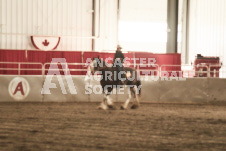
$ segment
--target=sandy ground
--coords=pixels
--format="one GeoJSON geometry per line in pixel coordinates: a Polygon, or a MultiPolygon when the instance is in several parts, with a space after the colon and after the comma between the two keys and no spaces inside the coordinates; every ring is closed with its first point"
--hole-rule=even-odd
{"type": "Polygon", "coordinates": [[[116,104],[118,109],[105,111],[96,109],[98,103],[0,103],[0,151],[19,150],[96,150],[130,150],[174,150],[226,150],[226,104],[185,104],[157,103],[141,104],[140,108],[135,110],[119,110],[120,104],[116,104]]]}

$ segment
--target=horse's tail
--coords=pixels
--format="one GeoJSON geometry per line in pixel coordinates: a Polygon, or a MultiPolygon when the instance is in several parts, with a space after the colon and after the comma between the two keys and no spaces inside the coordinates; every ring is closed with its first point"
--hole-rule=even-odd
{"type": "Polygon", "coordinates": [[[138,93],[139,98],[141,95],[141,85],[142,87],[141,82],[140,80],[137,80],[136,84],[138,93]]]}

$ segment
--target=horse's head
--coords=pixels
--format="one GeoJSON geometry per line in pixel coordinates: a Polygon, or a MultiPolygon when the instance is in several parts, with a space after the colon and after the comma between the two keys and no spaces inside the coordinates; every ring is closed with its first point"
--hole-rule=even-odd
{"type": "Polygon", "coordinates": [[[100,71],[104,66],[106,66],[102,58],[101,60],[98,55],[98,58],[93,58],[93,60],[91,66],[91,71],[93,75],[96,71],[100,71]]]}

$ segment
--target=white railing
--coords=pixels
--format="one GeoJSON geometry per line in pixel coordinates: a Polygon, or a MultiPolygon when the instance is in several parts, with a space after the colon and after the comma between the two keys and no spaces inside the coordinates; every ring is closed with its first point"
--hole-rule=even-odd
{"type": "Polygon", "coordinates": [[[17,67],[6,67],[8,68],[2,67],[0,66],[0,71],[17,71],[17,74],[20,75],[21,75],[21,71],[40,71],[42,74],[43,69],[43,65],[42,63],[34,62],[0,62],[0,65],[2,65],[4,64],[8,66],[17,65],[17,67]],[[37,68],[33,68],[35,67],[29,68],[24,68],[20,67],[23,65],[37,65],[41,67],[37,68]]]}
{"type": "Polygon", "coordinates": [[[161,65],[160,68],[160,76],[162,76],[162,72],[179,72],[181,71],[182,76],[186,78],[199,77],[213,77],[226,78],[226,66],[224,66],[217,64],[211,65],[209,66],[204,64],[192,65],[184,64],[186,65],[161,65]],[[179,70],[169,70],[165,69],[168,67],[175,67],[182,68],[179,70]]]}
{"type": "MultiPolygon", "coordinates": [[[[154,72],[154,76],[158,76],[159,77],[163,76],[162,73],[167,72],[172,73],[170,72],[174,72],[178,73],[181,72],[181,75],[186,78],[199,77],[213,77],[226,78],[226,66],[224,66],[217,64],[211,65],[209,66],[201,64],[197,65],[163,65],[159,66],[158,64],[135,64],[129,63],[131,64],[126,64],[123,66],[128,67],[134,67],[139,73],[147,75],[153,75],[153,71],[154,72]],[[147,72],[149,73],[151,74],[147,74],[147,72]]],[[[59,63],[60,67],[63,67],[59,69],[58,66],[56,67],[58,68],[48,68],[52,65],[57,65],[59,64],[57,63],[46,63],[44,64],[36,62],[0,62],[0,74],[5,74],[1,71],[17,71],[17,75],[19,75],[23,74],[22,71],[30,71],[32,74],[32,71],[40,71],[41,75],[45,75],[47,70],[48,72],[57,70],[60,71],[64,71],[64,74],[68,75],[71,72],[87,72],[89,65],[85,63],[59,63]],[[36,67],[22,67],[25,66],[30,66],[34,65],[36,67]],[[5,67],[4,65],[8,66],[10,67],[5,67]]]]}
{"type": "Polygon", "coordinates": [[[215,77],[226,78],[226,66],[224,66],[217,64],[213,64],[209,66],[209,69],[211,77],[215,77]]]}
{"type": "Polygon", "coordinates": [[[160,77],[163,76],[165,76],[166,71],[168,73],[174,72],[178,74],[179,74],[180,71],[181,73],[181,65],[161,65],[160,68],[160,72],[159,70],[160,76],[160,77]],[[172,70],[169,70],[165,69],[170,67],[175,68],[179,68],[179,70],[174,70],[176,69],[172,70]]]}
{"type": "Polygon", "coordinates": [[[89,65],[85,64],[87,63],[59,63],[64,69],[59,69],[58,67],[55,69],[51,69],[45,67],[48,65],[52,65],[50,64],[54,65],[58,65],[58,63],[46,63],[43,65],[43,68],[42,75],[45,75],[45,72],[48,71],[48,72],[51,71],[62,71],[66,72],[63,74],[67,75],[71,72],[69,71],[79,71],[77,72],[82,71],[86,72],[88,68],[89,65]],[[82,68],[70,68],[67,66],[73,66],[71,65],[75,66],[79,66],[82,68]],[[80,69],[83,68],[85,69],[80,69]]]}
{"type": "Polygon", "coordinates": [[[135,69],[142,75],[145,74],[145,75],[149,75],[151,74],[153,76],[158,76],[159,78],[160,74],[160,68],[158,64],[133,64],[135,69]],[[156,75],[155,73],[156,71],[156,75]]]}

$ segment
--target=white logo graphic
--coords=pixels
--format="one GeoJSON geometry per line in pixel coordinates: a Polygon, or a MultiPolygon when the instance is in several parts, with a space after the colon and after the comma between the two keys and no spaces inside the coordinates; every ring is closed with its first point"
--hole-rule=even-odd
{"type": "Polygon", "coordinates": [[[29,84],[26,79],[25,79],[21,77],[15,77],[9,84],[8,90],[10,95],[14,100],[19,101],[24,100],[28,95],[30,91],[30,88],[29,84]]]}
{"type": "Polygon", "coordinates": [[[51,94],[50,89],[51,88],[57,88],[56,84],[51,82],[54,75],[56,75],[61,88],[63,94],[67,94],[67,92],[64,84],[63,79],[60,73],[60,68],[59,70],[57,63],[61,64],[63,70],[65,75],[65,79],[68,85],[69,90],[71,94],[77,94],[77,92],[74,85],[72,78],[70,74],[70,71],[67,71],[68,67],[67,63],[65,58],[53,58],[49,68],[48,73],[45,80],[41,93],[42,94],[51,94]]]}

